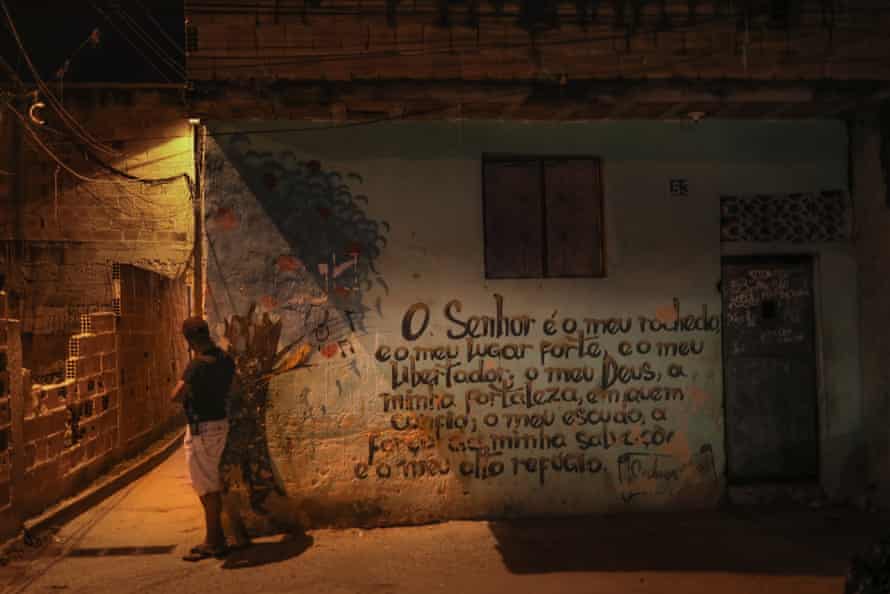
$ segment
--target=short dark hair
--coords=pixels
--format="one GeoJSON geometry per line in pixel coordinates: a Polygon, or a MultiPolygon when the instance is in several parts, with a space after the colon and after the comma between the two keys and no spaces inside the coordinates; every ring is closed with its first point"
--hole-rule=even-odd
{"type": "Polygon", "coordinates": [[[197,315],[186,319],[182,325],[182,331],[185,338],[190,341],[194,341],[209,340],[210,336],[209,326],[205,320],[197,315]]]}

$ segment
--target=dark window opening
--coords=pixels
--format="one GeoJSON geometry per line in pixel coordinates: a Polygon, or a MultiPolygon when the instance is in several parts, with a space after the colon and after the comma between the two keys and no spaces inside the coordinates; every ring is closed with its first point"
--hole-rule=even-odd
{"type": "Polygon", "coordinates": [[[602,191],[599,159],[587,157],[485,157],[483,165],[483,187],[485,242],[485,269],[487,278],[532,278],[605,277],[603,237],[602,191]]]}

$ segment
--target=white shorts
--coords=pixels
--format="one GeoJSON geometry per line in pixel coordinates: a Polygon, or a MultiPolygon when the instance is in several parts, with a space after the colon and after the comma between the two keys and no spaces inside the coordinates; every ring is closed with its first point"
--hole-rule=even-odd
{"type": "Polygon", "coordinates": [[[184,441],[186,460],[192,485],[199,496],[203,496],[209,493],[217,492],[222,490],[222,485],[220,473],[220,464],[227,437],[229,425],[227,419],[199,423],[198,434],[192,435],[191,426],[187,426],[184,441]]]}

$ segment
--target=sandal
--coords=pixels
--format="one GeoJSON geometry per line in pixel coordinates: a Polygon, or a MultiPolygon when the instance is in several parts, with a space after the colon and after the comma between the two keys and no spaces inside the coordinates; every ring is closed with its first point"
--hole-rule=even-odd
{"type": "Polygon", "coordinates": [[[221,559],[227,556],[228,550],[225,546],[217,548],[213,548],[206,545],[198,545],[189,550],[188,554],[185,555],[181,558],[185,561],[194,562],[213,557],[217,559],[221,559]]]}
{"type": "Polygon", "coordinates": [[[228,553],[245,549],[250,546],[250,542],[245,544],[240,544],[224,545],[218,549],[212,549],[203,544],[190,548],[190,553],[199,554],[203,551],[214,551],[210,554],[214,556],[227,554],[228,553]]]}

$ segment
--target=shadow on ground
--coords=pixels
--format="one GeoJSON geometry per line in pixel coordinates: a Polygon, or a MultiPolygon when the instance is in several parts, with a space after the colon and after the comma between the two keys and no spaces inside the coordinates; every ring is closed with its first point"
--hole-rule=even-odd
{"type": "Polygon", "coordinates": [[[568,572],[704,571],[785,575],[837,576],[846,574],[851,556],[890,531],[889,514],[863,513],[848,510],[734,510],[714,512],[624,514],[571,518],[557,518],[490,522],[489,526],[506,567],[515,574],[568,572]]]}
{"type": "Polygon", "coordinates": [[[312,546],[314,541],[313,536],[306,534],[287,534],[277,540],[272,541],[266,540],[256,541],[246,548],[234,551],[229,554],[222,566],[223,569],[242,569],[283,562],[298,557],[312,546]]]}

